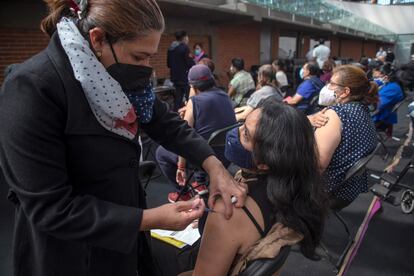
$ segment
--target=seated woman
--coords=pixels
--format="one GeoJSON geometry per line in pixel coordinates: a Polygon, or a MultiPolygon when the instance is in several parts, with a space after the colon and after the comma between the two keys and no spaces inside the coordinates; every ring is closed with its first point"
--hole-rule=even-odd
{"type": "Polygon", "coordinates": [[[376,84],[368,80],[364,71],[357,67],[349,65],[344,65],[334,69],[334,73],[328,86],[328,89],[332,90],[336,99],[336,104],[330,107],[324,114],[330,118],[325,126],[316,129],[315,135],[318,146],[321,170],[324,171],[327,179],[327,190],[330,196],[331,202],[331,207],[335,209],[341,209],[345,207],[358,197],[360,193],[367,192],[367,174],[352,177],[344,183],[346,172],[360,159],[366,156],[374,150],[377,144],[377,140],[375,128],[370,116],[368,105],[378,102],[377,91],[378,89],[376,84]]]}
{"type": "Polygon", "coordinates": [[[377,105],[377,109],[372,117],[373,120],[377,128],[381,130],[386,130],[388,136],[392,136],[392,126],[398,122],[398,118],[396,112],[391,112],[392,108],[399,102],[404,99],[404,95],[403,90],[397,80],[396,73],[391,64],[387,63],[380,67],[379,72],[380,72],[379,79],[383,84],[379,90],[379,104],[377,105]]]}
{"type": "Polygon", "coordinates": [[[295,105],[299,109],[308,115],[313,113],[310,103],[312,99],[315,95],[318,95],[320,91],[323,87],[324,83],[318,78],[319,68],[317,64],[311,63],[306,63],[303,67],[303,77],[304,81],[298,86],[296,93],[293,97],[287,97],[284,101],[291,105],[295,105]]]}
{"type": "Polygon", "coordinates": [[[274,71],[273,73],[272,65],[268,64],[263,65],[259,68],[258,75],[258,84],[257,91],[254,92],[247,101],[246,106],[240,107],[235,109],[237,121],[242,121],[256,108],[260,101],[266,98],[271,96],[278,100],[278,101],[282,101],[283,98],[280,90],[278,86],[278,82],[276,81],[274,71]]]}
{"type": "MultiPolygon", "coordinates": [[[[207,140],[214,131],[235,124],[236,122],[234,113],[230,99],[226,93],[215,86],[215,82],[212,74],[209,68],[205,65],[200,64],[194,66],[190,69],[188,77],[190,86],[194,90],[195,96],[191,97],[187,104],[184,118],[190,126],[194,128],[198,134],[207,140]]],[[[175,202],[179,196],[178,189],[185,184],[186,172],[186,163],[184,158],[180,157],[159,145],[156,151],[156,159],[163,174],[168,180],[172,187],[175,187],[176,191],[169,194],[167,199],[171,202],[175,202]]],[[[196,182],[201,183],[205,182],[206,173],[198,171],[194,174],[196,182]]],[[[224,156],[224,147],[215,149],[217,157],[224,163],[227,161],[224,156]]],[[[200,186],[196,188],[201,192],[205,191],[205,187],[200,186]]],[[[182,200],[189,199],[189,194],[185,194],[182,200]]]]}
{"type": "Polygon", "coordinates": [[[288,89],[289,85],[287,76],[285,72],[285,64],[282,60],[278,59],[273,61],[272,66],[273,71],[275,74],[276,79],[280,86],[282,93],[286,93],[288,89]]]}
{"type": "MultiPolygon", "coordinates": [[[[244,168],[243,181],[248,184],[248,196],[244,209],[234,209],[233,216],[227,221],[223,215],[224,207],[222,200],[218,199],[214,208],[214,212],[210,212],[206,219],[199,251],[193,275],[228,275],[232,273],[233,266],[238,260],[253,244],[266,235],[275,223],[280,223],[304,237],[299,243],[302,254],[310,259],[316,257],[315,249],[319,244],[323,230],[326,208],[325,193],[322,186],[318,167],[317,150],[312,128],[306,117],[300,112],[294,108],[279,102],[272,98],[268,98],[261,103],[260,107],[251,112],[247,117],[244,125],[231,131],[227,135],[226,148],[226,156],[230,161],[244,168]]],[[[203,229],[203,218],[199,226],[203,229]]]]}
{"type": "Polygon", "coordinates": [[[323,63],[322,70],[323,74],[320,76],[320,80],[325,84],[330,81],[330,80],[332,76],[332,72],[334,67],[335,67],[335,63],[332,60],[328,60],[323,63]]]}

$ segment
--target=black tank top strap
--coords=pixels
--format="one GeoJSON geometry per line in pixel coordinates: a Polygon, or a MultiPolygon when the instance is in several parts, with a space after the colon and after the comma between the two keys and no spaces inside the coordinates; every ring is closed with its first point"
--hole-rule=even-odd
{"type": "Polygon", "coordinates": [[[247,215],[254,225],[258,231],[262,238],[266,236],[266,235],[265,231],[261,228],[257,221],[251,213],[246,206],[243,206],[242,208],[243,210],[247,215]]]}

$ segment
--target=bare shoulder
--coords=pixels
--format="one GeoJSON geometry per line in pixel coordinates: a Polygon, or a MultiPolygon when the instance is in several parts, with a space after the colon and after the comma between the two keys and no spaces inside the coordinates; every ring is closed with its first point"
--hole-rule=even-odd
{"type": "MultiPolygon", "coordinates": [[[[214,213],[210,213],[208,219],[209,220],[208,224],[214,225],[214,227],[220,227],[219,231],[222,230],[229,235],[232,240],[236,239],[239,246],[241,252],[252,244],[258,239],[260,238],[260,235],[256,228],[247,215],[245,211],[241,208],[234,208],[232,217],[227,220],[224,216],[224,211],[225,209],[223,200],[219,199],[216,203],[214,207],[214,213]]],[[[259,207],[255,201],[250,197],[248,196],[246,200],[245,206],[250,212],[262,228],[264,230],[264,221],[263,216],[259,207]]]]}

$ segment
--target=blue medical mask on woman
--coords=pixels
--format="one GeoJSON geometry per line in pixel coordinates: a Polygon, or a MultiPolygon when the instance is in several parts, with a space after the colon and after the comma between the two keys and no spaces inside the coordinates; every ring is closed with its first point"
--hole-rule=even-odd
{"type": "Polygon", "coordinates": [[[374,82],[376,82],[379,87],[385,84],[384,79],[385,78],[374,78],[374,82]]]}
{"type": "Polygon", "coordinates": [[[302,80],[304,79],[304,70],[302,67],[299,72],[299,75],[302,80]]]}
{"type": "Polygon", "coordinates": [[[201,50],[199,49],[195,49],[195,51],[194,51],[196,56],[200,55],[201,54],[201,50]]]}
{"type": "Polygon", "coordinates": [[[254,164],[252,152],[249,151],[244,148],[240,141],[239,128],[236,127],[231,130],[227,132],[226,137],[225,152],[225,156],[227,160],[242,168],[249,169],[253,169],[256,167],[254,164]]]}

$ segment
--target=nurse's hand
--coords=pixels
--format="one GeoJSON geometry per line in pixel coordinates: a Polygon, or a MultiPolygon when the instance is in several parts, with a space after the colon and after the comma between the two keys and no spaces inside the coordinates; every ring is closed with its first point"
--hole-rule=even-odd
{"type": "Polygon", "coordinates": [[[329,119],[329,118],[325,113],[328,109],[329,108],[324,108],[323,110],[315,114],[307,116],[312,126],[318,128],[322,127],[326,125],[329,119]]]}
{"type": "Polygon", "coordinates": [[[163,205],[159,207],[151,209],[147,209],[143,211],[143,217],[141,222],[140,231],[147,231],[153,229],[158,229],[173,230],[175,231],[184,229],[191,223],[202,216],[205,210],[205,204],[203,200],[198,197],[194,199],[189,201],[182,201],[174,203],[168,204],[163,205]]]}
{"type": "Polygon", "coordinates": [[[244,206],[247,194],[247,190],[245,185],[241,185],[237,182],[234,179],[229,173],[220,161],[214,156],[209,156],[203,163],[203,167],[209,175],[210,181],[208,206],[209,205],[210,208],[214,208],[214,204],[217,197],[221,197],[224,203],[225,207],[225,216],[228,220],[232,215],[233,211],[233,207],[240,207],[244,206]],[[236,197],[236,202],[232,201],[232,197],[236,197]]]}

